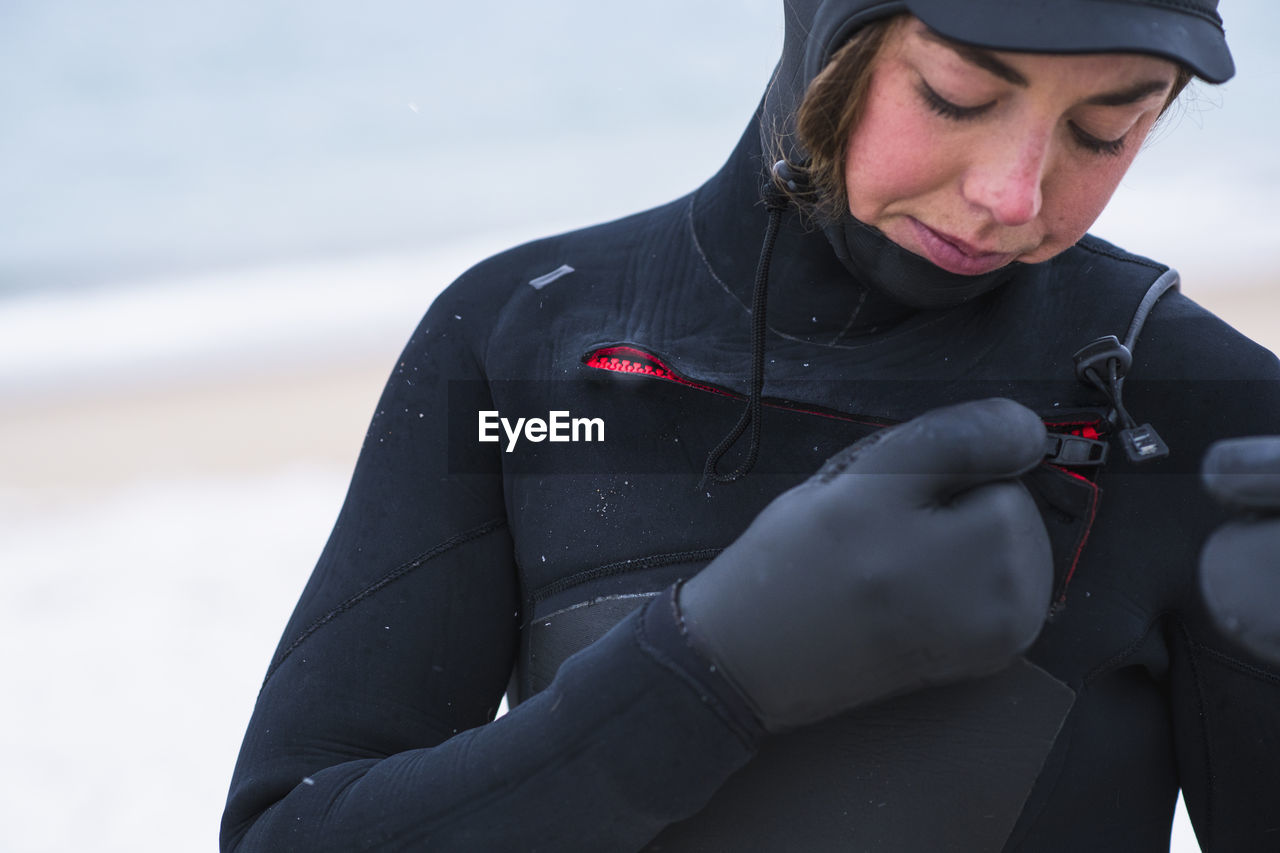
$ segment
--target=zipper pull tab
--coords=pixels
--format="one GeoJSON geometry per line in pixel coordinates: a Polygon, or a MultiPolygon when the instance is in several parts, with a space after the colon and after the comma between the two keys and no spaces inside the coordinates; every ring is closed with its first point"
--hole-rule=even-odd
{"type": "Polygon", "coordinates": [[[1093,467],[1105,465],[1109,447],[1105,442],[1076,435],[1050,433],[1047,437],[1044,462],[1069,467],[1093,467]]]}

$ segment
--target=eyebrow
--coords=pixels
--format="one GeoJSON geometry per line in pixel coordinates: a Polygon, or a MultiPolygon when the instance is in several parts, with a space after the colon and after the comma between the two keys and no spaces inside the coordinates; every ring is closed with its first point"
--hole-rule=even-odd
{"type": "MultiPolygon", "coordinates": [[[[987,50],[953,41],[923,25],[919,33],[923,38],[946,47],[966,61],[985,70],[1006,81],[1023,88],[1029,87],[1030,82],[1023,74],[987,50]]],[[[1086,99],[1085,104],[1098,106],[1127,106],[1168,90],[1170,83],[1164,80],[1147,80],[1118,91],[1099,94],[1086,99]]]]}
{"type": "Polygon", "coordinates": [[[1116,92],[1100,94],[1087,99],[1085,103],[1090,105],[1111,106],[1125,106],[1139,102],[1156,94],[1161,94],[1167,91],[1170,85],[1169,81],[1157,80],[1149,80],[1116,92]]]}
{"type": "Polygon", "coordinates": [[[1024,88],[1030,85],[1028,79],[1018,71],[988,51],[953,41],[939,34],[927,27],[922,27],[919,33],[923,38],[941,45],[952,51],[968,62],[979,67],[1008,82],[1024,88]]]}

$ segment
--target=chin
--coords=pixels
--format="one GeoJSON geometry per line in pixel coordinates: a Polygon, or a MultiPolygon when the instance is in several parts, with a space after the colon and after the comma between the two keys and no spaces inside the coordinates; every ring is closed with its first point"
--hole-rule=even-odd
{"type": "MultiPolygon", "coordinates": [[[[1056,243],[1050,246],[1043,245],[1031,251],[1019,255],[1015,260],[1020,263],[1027,264],[1037,264],[1050,260],[1065,251],[1076,243],[1079,238],[1068,243],[1056,243]]],[[[1080,237],[1084,236],[1083,232],[1080,237]]]]}

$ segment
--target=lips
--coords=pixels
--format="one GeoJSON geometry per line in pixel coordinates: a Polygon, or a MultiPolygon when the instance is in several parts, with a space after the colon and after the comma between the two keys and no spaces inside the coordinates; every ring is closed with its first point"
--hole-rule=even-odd
{"type": "Polygon", "coordinates": [[[981,275],[999,268],[1014,260],[1018,253],[986,251],[947,234],[935,230],[914,218],[909,218],[918,246],[917,251],[937,266],[947,271],[962,275],[981,275]]]}

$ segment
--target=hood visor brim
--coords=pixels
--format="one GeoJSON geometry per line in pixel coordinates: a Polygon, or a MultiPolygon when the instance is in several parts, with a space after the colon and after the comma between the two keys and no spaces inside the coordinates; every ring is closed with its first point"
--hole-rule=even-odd
{"type": "Polygon", "coordinates": [[[1179,62],[1209,83],[1222,83],[1234,75],[1235,68],[1220,21],[1212,8],[1197,9],[1193,0],[1181,0],[1177,3],[1125,0],[984,0],[969,3],[952,0],[906,0],[907,9],[937,33],[958,42],[994,50],[1074,54],[1114,52],[1146,53],[1179,62]]]}

